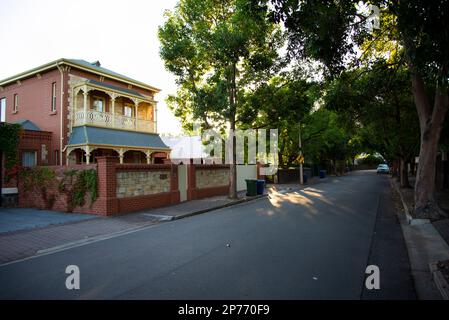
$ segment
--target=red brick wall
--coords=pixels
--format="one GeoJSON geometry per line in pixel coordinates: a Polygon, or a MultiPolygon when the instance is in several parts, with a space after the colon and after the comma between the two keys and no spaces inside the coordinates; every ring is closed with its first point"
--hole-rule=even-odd
{"type": "MultiPolygon", "coordinates": [[[[41,130],[51,132],[53,142],[49,151],[49,164],[56,165],[55,160],[55,150],[60,150],[60,132],[61,110],[60,111],[61,96],[60,92],[61,88],[61,75],[57,68],[41,74],[41,79],[36,76],[21,80],[21,84],[15,83],[5,86],[3,91],[0,91],[0,98],[6,97],[7,101],[6,118],[6,122],[13,122],[19,120],[26,119],[31,121],[37,125],[41,130]],[[56,112],[51,112],[51,103],[52,83],[56,81],[56,112]],[[18,111],[13,113],[14,101],[14,94],[18,94],[19,100],[18,111]]],[[[67,117],[66,110],[64,110],[63,119],[67,117]]]]}
{"type": "MultiPolygon", "coordinates": [[[[54,166],[49,168],[56,172],[57,178],[47,191],[47,195],[56,195],[56,200],[51,210],[67,212],[67,196],[63,193],[59,193],[58,186],[62,178],[65,170],[75,169],[79,170],[86,169],[96,169],[98,176],[98,197],[91,207],[88,198],[85,206],[74,208],[73,212],[84,213],[89,213],[103,215],[114,215],[120,213],[126,213],[146,209],[160,207],[180,203],[180,197],[178,187],[177,167],[174,165],[119,165],[116,157],[105,156],[101,157],[97,157],[97,164],[91,165],[54,166]],[[170,191],[162,193],[144,196],[122,198],[118,199],[116,195],[116,175],[117,171],[143,171],[145,170],[165,170],[170,173],[170,191]]],[[[45,208],[45,203],[40,193],[29,191],[25,191],[23,184],[19,180],[19,207],[37,207],[43,209],[45,208]]]]}
{"type": "MultiPolygon", "coordinates": [[[[68,211],[68,206],[67,195],[58,191],[58,186],[63,176],[64,171],[73,169],[80,170],[93,169],[97,171],[98,179],[98,197],[95,202],[91,205],[87,194],[86,199],[86,205],[74,208],[72,212],[83,213],[88,213],[102,215],[112,215],[117,214],[117,200],[115,196],[116,191],[115,184],[115,169],[117,162],[115,157],[97,157],[97,164],[89,165],[53,166],[47,167],[56,173],[56,179],[49,187],[47,191],[47,196],[55,195],[55,201],[53,205],[50,209],[52,210],[66,212],[68,211]]],[[[46,204],[42,197],[41,193],[30,190],[26,191],[21,180],[19,178],[19,207],[36,207],[42,209],[46,209],[46,204]]]]}
{"type": "MultiPolygon", "coordinates": [[[[22,152],[28,150],[33,151],[37,151],[37,165],[47,165],[51,162],[52,142],[52,133],[44,131],[37,131],[23,130],[20,135],[18,150],[18,164],[21,165],[22,163],[22,152]],[[47,159],[45,160],[42,159],[42,145],[46,145],[47,155],[47,159]]],[[[13,177],[13,178],[6,182],[6,171],[4,167],[2,169],[2,187],[7,188],[13,188],[17,187],[17,179],[13,177]]]]}
{"type": "Polygon", "coordinates": [[[37,131],[23,130],[20,136],[19,145],[19,164],[23,163],[22,162],[22,152],[26,150],[33,150],[37,151],[37,165],[48,165],[51,163],[52,137],[52,133],[45,131],[37,131]],[[42,159],[42,145],[45,145],[47,153],[46,159],[42,159]]]}
{"type": "MultiPolygon", "coordinates": [[[[85,206],[74,208],[74,212],[104,215],[113,215],[121,213],[125,213],[176,204],[180,202],[180,194],[178,188],[178,169],[176,165],[170,164],[149,165],[141,164],[127,164],[119,165],[117,157],[103,156],[97,158],[97,164],[89,165],[58,166],[48,167],[57,174],[57,178],[49,188],[47,194],[56,196],[56,200],[52,209],[59,211],[67,211],[67,199],[65,194],[59,192],[58,188],[59,182],[62,179],[64,170],[75,169],[96,169],[98,176],[98,197],[91,207],[88,198],[85,206]],[[121,198],[117,198],[117,172],[142,171],[152,171],[167,171],[170,176],[170,191],[156,194],[132,197],[121,198]]],[[[229,186],[206,188],[196,188],[195,173],[196,169],[207,170],[215,170],[230,167],[226,165],[188,165],[188,200],[198,199],[208,197],[227,194],[229,190],[229,186]]],[[[19,181],[19,207],[32,207],[45,208],[45,203],[42,198],[40,193],[25,191],[21,181],[19,181]]]]}
{"type": "MultiPolygon", "coordinates": [[[[92,169],[97,170],[97,165],[74,165],[69,167],[61,166],[49,166],[48,168],[56,173],[56,179],[49,187],[46,193],[48,197],[55,196],[55,201],[53,205],[50,209],[57,211],[67,212],[68,208],[67,201],[67,195],[58,191],[58,186],[63,176],[64,171],[73,169],[80,170],[92,169]]],[[[36,207],[42,209],[46,209],[46,204],[42,197],[41,193],[30,190],[25,190],[22,182],[19,178],[19,207],[36,207]]],[[[84,207],[78,207],[74,208],[73,212],[84,213],[90,213],[103,215],[103,207],[101,201],[98,201],[100,197],[91,206],[88,198],[84,207]]]]}

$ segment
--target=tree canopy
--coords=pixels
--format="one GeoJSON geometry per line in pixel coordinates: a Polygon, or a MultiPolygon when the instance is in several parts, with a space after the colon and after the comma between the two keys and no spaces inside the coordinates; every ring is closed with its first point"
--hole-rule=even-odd
{"type": "Polygon", "coordinates": [[[323,1],[305,0],[301,1],[281,0],[272,0],[274,8],[272,17],[276,21],[283,22],[287,30],[289,41],[289,55],[297,60],[310,59],[319,63],[323,67],[324,75],[329,78],[338,78],[346,71],[358,68],[362,62],[367,65],[376,64],[378,57],[387,56],[392,64],[405,64],[409,71],[412,91],[420,126],[420,141],[419,164],[415,187],[415,208],[414,213],[417,217],[438,218],[442,213],[435,201],[435,166],[439,140],[449,106],[448,90],[449,84],[449,2],[444,0],[432,1],[419,0],[401,1],[378,0],[374,1],[323,1]],[[361,10],[356,8],[356,3],[359,8],[374,5],[379,9],[380,17],[361,14],[361,10]],[[380,28],[373,28],[372,18],[380,19],[380,28]],[[373,56],[372,51],[378,51],[373,56]]]}
{"type": "MultiPolygon", "coordinates": [[[[407,166],[419,152],[419,162],[415,186],[415,217],[438,218],[442,213],[434,199],[436,156],[439,148],[447,148],[447,127],[446,116],[449,109],[449,2],[444,0],[429,1],[421,0],[400,1],[378,0],[371,1],[349,0],[345,1],[315,0],[180,0],[175,9],[166,13],[166,22],[160,27],[161,55],[168,70],[176,76],[178,90],[176,95],[169,97],[168,104],[182,121],[184,128],[191,130],[193,121],[199,120],[204,128],[218,128],[222,130],[239,128],[279,128],[279,158],[282,165],[291,165],[300,151],[298,146],[299,134],[304,139],[303,151],[307,158],[317,162],[330,162],[334,169],[351,160],[361,151],[379,153],[398,170],[402,186],[407,187],[407,166]],[[284,37],[288,40],[285,57],[279,53],[283,51],[284,37]]],[[[231,165],[231,188],[230,195],[234,197],[235,168],[231,165]]]]}
{"type": "MultiPolygon", "coordinates": [[[[268,8],[266,4],[242,0],[181,0],[173,11],[166,12],[166,21],[159,29],[159,38],[161,42],[160,53],[167,69],[175,74],[179,88],[177,95],[168,99],[169,105],[182,120],[185,127],[189,128],[194,120],[200,120],[204,128],[219,128],[223,130],[227,127],[233,131],[236,127],[236,119],[241,107],[238,98],[240,91],[270,74],[278,56],[277,50],[282,44],[282,34],[278,25],[268,19],[268,8]]],[[[233,160],[230,166],[231,174],[230,197],[236,198],[236,185],[235,152],[233,152],[233,160]]]]}

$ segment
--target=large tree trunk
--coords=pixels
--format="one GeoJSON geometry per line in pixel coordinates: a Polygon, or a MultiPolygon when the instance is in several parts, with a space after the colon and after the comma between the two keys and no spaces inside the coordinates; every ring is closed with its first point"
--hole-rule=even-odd
{"type": "Polygon", "coordinates": [[[279,150],[278,153],[279,164],[282,169],[284,167],[283,156],[283,150],[279,150]]]}
{"type": "Polygon", "coordinates": [[[401,171],[400,168],[400,160],[399,158],[395,158],[395,160],[392,160],[392,166],[390,167],[391,177],[395,179],[398,182],[400,182],[401,171]]]}
{"type": "Polygon", "coordinates": [[[232,148],[231,155],[232,159],[230,165],[230,176],[229,199],[237,199],[237,180],[236,157],[236,142],[235,131],[236,125],[235,127],[236,119],[236,98],[237,94],[236,85],[236,63],[233,63],[231,67],[232,67],[231,74],[229,96],[229,101],[231,110],[230,115],[231,113],[230,120],[230,126],[232,138],[232,148]]]}
{"type": "Polygon", "coordinates": [[[390,169],[392,178],[396,178],[398,177],[397,164],[397,160],[392,160],[391,163],[390,169]]]}
{"type": "Polygon", "coordinates": [[[415,204],[414,215],[418,218],[426,218],[435,219],[440,218],[443,214],[435,200],[435,169],[438,144],[442,127],[449,105],[447,92],[438,87],[436,88],[435,100],[433,108],[431,106],[426,95],[424,83],[420,75],[415,72],[412,76],[412,84],[414,97],[420,122],[421,136],[421,141],[418,168],[416,176],[415,191],[415,204]]]}
{"type": "Polygon", "coordinates": [[[415,159],[413,157],[410,163],[411,172],[409,173],[413,176],[415,176],[416,172],[415,171],[416,167],[415,163],[415,159]]]}
{"type": "Polygon", "coordinates": [[[400,187],[403,188],[410,188],[410,185],[408,177],[407,163],[404,157],[400,157],[400,187]]]}
{"type": "Polygon", "coordinates": [[[234,133],[235,131],[235,120],[234,120],[232,121],[231,122],[231,132],[233,141],[232,146],[232,162],[230,165],[230,183],[229,194],[229,198],[234,199],[238,198],[237,193],[237,177],[236,156],[236,138],[234,133]]]}

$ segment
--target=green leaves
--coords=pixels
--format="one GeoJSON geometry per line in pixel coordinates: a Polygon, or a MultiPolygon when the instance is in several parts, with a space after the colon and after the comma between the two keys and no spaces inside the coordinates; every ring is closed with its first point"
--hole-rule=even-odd
{"type": "Polygon", "coordinates": [[[421,0],[414,0],[412,1],[404,1],[392,2],[390,8],[398,18],[398,26],[401,40],[406,48],[408,59],[415,69],[433,80],[438,77],[440,82],[445,82],[447,87],[447,81],[449,73],[449,2],[444,0],[429,1],[421,0]]]}
{"type": "Polygon", "coordinates": [[[0,150],[4,151],[5,157],[5,168],[9,170],[17,164],[18,160],[18,149],[19,139],[20,133],[22,129],[20,125],[18,124],[0,123],[0,150]]]}
{"type": "Polygon", "coordinates": [[[241,105],[241,112],[238,119],[240,127],[245,128],[277,128],[279,135],[279,144],[281,165],[290,165],[299,153],[298,147],[299,139],[299,122],[304,122],[313,108],[315,84],[301,79],[291,79],[283,77],[273,77],[269,82],[260,84],[256,89],[247,91],[239,97],[241,105]]]}
{"type": "Polygon", "coordinates": [[[213,124],[222,128],[229,122],[233,123],[241,108],[237,97],[242,90],[256,81],[260,81],[272,67],[277,56],[277,50],[282,44],[279,27],[267,19],[267,6],[263,3],[241,0],[180,0],[175,9],[166,13],[166,22],[159,29],[159,36],[161,43],[160,53],[167,69],[175,75],[179,86],[176,97],[170,97],[167,102],[177,116],[181,118],[185,129],[190,129],[192,120],[200,120],[205,128],[213,124]]]}
{"type": "Polygon", "coordinates": [[[409,73],[405,67],[392,67],[385,61],[379,60],[372,66],[343,73],[339,78],[328,83],[324,100],[327,108],[335,110],[346,119],[346,126],[354,136],[358,136],[366,151],[373,151],[381,153],[387,160],[391,161],[399,157],[411,158],[418,151],[419,143],[419,123],[417,114],[413,103],[413,99],[409,81],[409,73]]]}
{"type": "Polygon", "coordinates": [[[354,54],[353,48],[354,36],[358,33],[355,31],[361,29],[362,25],[352,23],[356,16],[356,9],[355,4],[359,1],[322,1],[306,0],[302,1],[280,0],[273,0],[274,10],[273,16],[276,21],[283,21],[287,30],[289,39],[289,52],[292,58],[308,57],[320,62],[325,66],[329,75],[338,75],[344,68],[345,63],[344,59],[349,55],[354,54]]]}
{"type": "Polygon", "coordinates": [[[335,112],[321,108],[308,116],[305,120],[302,130],[302,134],[304,150],[304,154],[307,161],[311,161],[317,163],[325,163],[330,160],[346,160],[351,158],[354,156],[349,141],[350,141],[350,137],[341,124],[341,120],[336,112],[335,112]]]}
{"type": "Polygon", "coordinates": [[[51,209],[53,206],[56,199],[55,194],[49,192],[50,186],[54,183],[56,179],[56,175],[54,171],[47,167],[38,167],[28,168],[26,167],[21,169],[19,176],[24,186],[24,190],[28,192],[31,191],[35,193],[40,195],[46,209],[51,209]]]}
{"type": "Polygon", "coordinates": [[[72,169],[63,171],[63,177],[60,181],[58,187],[58,191],[66,195],[67,199],[67,211],[72,212],[75,207],[80,206],[84,206],[86,202],[85,198],[87,193],[91,194],[90,195],[90,208],[98,197],[98,180],[97,171],[92,169],[82,170],[75,170],[72,169]]]}

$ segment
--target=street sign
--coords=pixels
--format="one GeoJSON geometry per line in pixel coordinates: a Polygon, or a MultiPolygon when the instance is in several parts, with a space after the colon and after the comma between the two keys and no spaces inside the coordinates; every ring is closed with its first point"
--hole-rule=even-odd
{"type": "Polygon", "coordinates": [[[299,155],[296,159],[296,161],[300,163],[300,164],[304,164],[304,156],[303,155],[299,155]]]}

